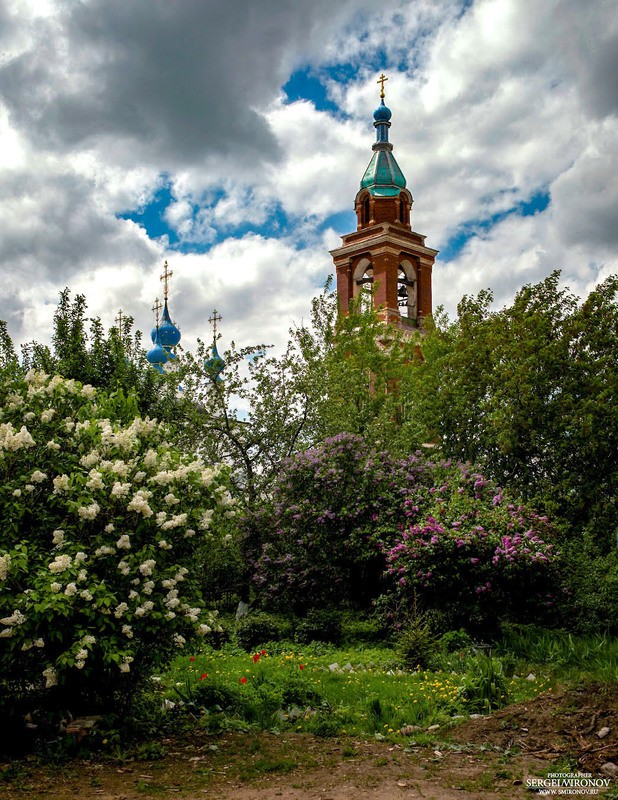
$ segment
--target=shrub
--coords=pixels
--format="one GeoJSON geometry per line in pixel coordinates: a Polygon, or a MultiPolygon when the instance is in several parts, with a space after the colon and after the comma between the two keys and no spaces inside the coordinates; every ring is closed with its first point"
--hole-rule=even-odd
{"type": "Polygon", "coordinates": [[[119,392],[108,395],[73,381],[30,371],[24,378],[5,381],[0,387],[0,520],[3,536],[0,558],[1,669],[0,697],[10,704],[16,696],[22,699],[22,708],[39,704],[76,713],[106,711],[126,705],[141,681],[195,635],[206,635],[216,623],[200,602],[199,565],[218,520],[233,513],[224,473],[178,451],[166,444],[166,428],[154,420],[136,418],[136,402],[119,392]]]}
{"type": "Polygon", "coordinates": [[[247,651],[251,651],[271,641],[276,641],[282,638],[286,638],[292,627],[287,625],[279,618],[273,615],[261,612],[254,612],[239,620],[236,627],[236,639],[239,647],[247,651]]]}
{"type": "Polygon", "coordinates": [[[404,623],[396,639],[395,645],[396,651],[402,662],[404,668],[413,670],[427,667],[433,654],[436,650],[437,640],[432,631],[426,615],[416,612],[404,623]]]}
{"type": "Polygon", "coordinates": [[[409,605],[418,597],[424,607],[437,610],[451,628],[460,626],[479,633],[495,633],[500,619],[541,619],[549,614],[555,603],[558,557],[551,542],[556,535],[547,518],[539,515],[523,503],[511,501],[507,494],[466,465],[451,465],[447,462],[430,466],[434,484],[416,485],[408,497],[408,522],[393,545],[386,550],[388,573],[399,597],[409,605]]]}
{"type": "Polygon", "coordinates": [[[335,611],[319,610],[313,610],[308,613],[306,617],[296,624],[295,631],[295,639],[300,643],[307,644],[313,641],[337,644],[341,643],[342,633],[342,625],[341,614],[335,611]]]}
{"type": "Polygon", "coordinates": [[[483,634],[495,628],[500,617],[537,619],[556,604],[554,581],[557,558],[552,542],[556,535],[547,518],[502,491],[469,465],[429,461],[417,454],[401,460],[368,447],[359,435],[341,434],[287,460],[274,488],[272,505],[243,520],[249,557],[254,567],[254,581],[264,605],[303,614],[316,609],[341,608],[367,609],[385,594],[381,607],[401,608],[402,614],[390,614],[390,624],[399,624],[410,612],[415,593],[423,607],[439,615],[445,628],[464,627],[483,634]],[[256,539],[256,530],[262,530],[261,540],[256,539]]]}
{"type": "Polygon", "coordinates": [[[198,683],[194,690],[192,701],[196,707],[205,709],[211,712],[215,712],[224,711],[232,714],[238,712],[241,708],[243,704],[243,699],[239,690],[235,685],[231,685],[219,680],[211,678],[198,683]]]}
{"type": "Polygon", "coordinates": [[[383,586],[384,559],[377,545],[382,533],[390,534],[405,517],[401,494],[404,479],[415,482],[417,471],[424,469],[420,459],[411,459],[402,466],[386,453],[371,449],[360,436],[344,433],[328,439],[321,445],[295,455],[286,461],[273,491],[272,504],[242,520],[248,554],[254,566],[253,582],[263,603],[269,607],[286,609],[302,615],[313,609],[336,607],[368,608],[383,586]]]}
{"type": "Polygon", "coordinates": [[[473,642],[469,635],[464,629],[460,628],[461,629],[448,631],[441,636],[438,643],[441,649],[442,649],[447,653],[452,653],[469,649],[473,646],[473,642]]]}

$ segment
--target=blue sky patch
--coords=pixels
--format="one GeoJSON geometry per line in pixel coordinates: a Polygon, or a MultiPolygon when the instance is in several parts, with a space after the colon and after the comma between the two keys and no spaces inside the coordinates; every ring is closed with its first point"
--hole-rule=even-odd
{"type": "Polygon", "coordinates": [[[170,246],[176,250],[179,240],[177,234],[168,224],[164,218],[165,210],[173,201],[169,183],[166,183],[158,190],[148,204],[142,208],[116,214],[118,218],[130,220],[143,227],[150,238],[155,239],[167,235],[169,239],[170,246]]]}
{"type": "Polygon", "coordinates": [[[289,102],[294,102],[300,100],[307,100],[312,102],[317,110],[323,111],[338,112],[338,108],[328,97],[326,88],[322,82],[312,72],[310,68],[296,70],[290,77],[283,89],[288,98],[289,102]]]}
{"type": "Polygon", "coordinates": [[[550,193],[546,190],[542,190],[533,195],[529,200],[521,202],[519,205],[519,209],[522,216],[530,216],[543,211],[549,206],[551,198],[550,193]]]}
{"type": "Polygon", "coordinates": [[[321,223],[320,227],[321,231],[330,228],[334,229],[336,233],[342,235],[355,231],[357,224],[356,215],[354,211],[351,210],[338,212],[329,216],[321,223]]]}
{"type": "Polygon", "coordinates": [[[508,211],[497,213],[483,220],[478,220],[467,223],[460,227],[457,231],[440,250],[440,261],[449,262],[459,255],[469,240],[481,233],[489,230],[509,215],[515,214],[522,217],[529,216],[543,212],[550,205],[550,194],[546,189],[542,189],[526,200],[518,202],[508,211]]]}
{"type": "MultiPolygon", "coordinates": [[[[251,232],[266,237],[280,236],[293,232],[293,226],[280,204],[276,205],[265,223],[257,224],[247,220],[238,225],[230,226],[213,222],[214,235],[211,241],[199,241],[181,238],[175,229],[170,226],[165,218],[165,210],[175,202],[169,183],[165,183],[157,191],[149,202],[141,208],[116,214],[118,218],[131,220],[142,227],[152,240],[167,235],[170,249],[184,253],[203,253],[208,251],[212,246],[228,237],[232,230],[234,236],[239,238],[251,232]]],[[[222,189],[208,195],[208,206],[213,206],[226,195],[222,189]]],[[[203,206],[194,202],[192,211],[194,220],[203,206]]]]}

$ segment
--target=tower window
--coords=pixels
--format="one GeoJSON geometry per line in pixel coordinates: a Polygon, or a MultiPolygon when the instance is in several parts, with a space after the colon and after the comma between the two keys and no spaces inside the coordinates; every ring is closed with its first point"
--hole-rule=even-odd
{"type": "Polygon", "coordinates": [[[370,218],[370,205],[369,198],[367,195],[362,202],[362,215],[361,222],[364,224],[369,224],[370,218]]]}

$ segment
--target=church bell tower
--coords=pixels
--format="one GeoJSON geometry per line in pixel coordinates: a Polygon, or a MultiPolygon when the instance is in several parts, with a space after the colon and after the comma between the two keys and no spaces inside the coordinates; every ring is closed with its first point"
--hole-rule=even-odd
{"type": "Polygon", "coordinates": [[[413,198],[406,186],[406,180],[393,154],[393,146],[388,137],[392,112],[385,104],[384,83],[387,79],[383,74],[377,82],[381,84],[380,105],[373,114],[376,134],[372,158],[363,176],[355,201],[355,210],[357,217],[357,231],[342,236],[342,245],[331,252],[336,269],[340,313],[349,314],[351,302],[369,296],[373,297],[373,305],[382,321],[406,331],[422,328],[424,318],[432,314],[432,268],[438,251],[424,246],[426,237],[412,230],[410,219],[413,198]]]}

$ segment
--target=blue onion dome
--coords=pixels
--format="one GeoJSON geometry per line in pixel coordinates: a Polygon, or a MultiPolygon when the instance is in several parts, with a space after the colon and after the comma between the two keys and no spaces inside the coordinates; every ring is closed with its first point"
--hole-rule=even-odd
{"type": "Polygon", "coordinates": [[[165,302],[160,325],[158,331],[158,336],[160,344],[165,348],[174,347],[179,344],[181,337],[180,331],[172,321],[168,311],[167,299],[165,302]]]}
{"type": "Polygon", "coordinates": [[[380,105],[374,112],[373,117],[376,122],[389,122],[392,116],[391,110],[385,105],[383,99],[380,105]]]}
{"type": "Polygon", "coordinates": [[[154,344],[156,340],[158,335],[158,326],[155,326],[151,331],[151,340],[154,344]]]}
{"type": "MultiPolygon", "coordinates": [[[[161,345],[159,341],[156,341],[152,349],[147,354],[147,359],[149,363],[156,367],[160,367],[168,361],[168,355],[161,345]]],[[[162,367],[161,369],[158,371],[162,371],[162,367]]]]}

